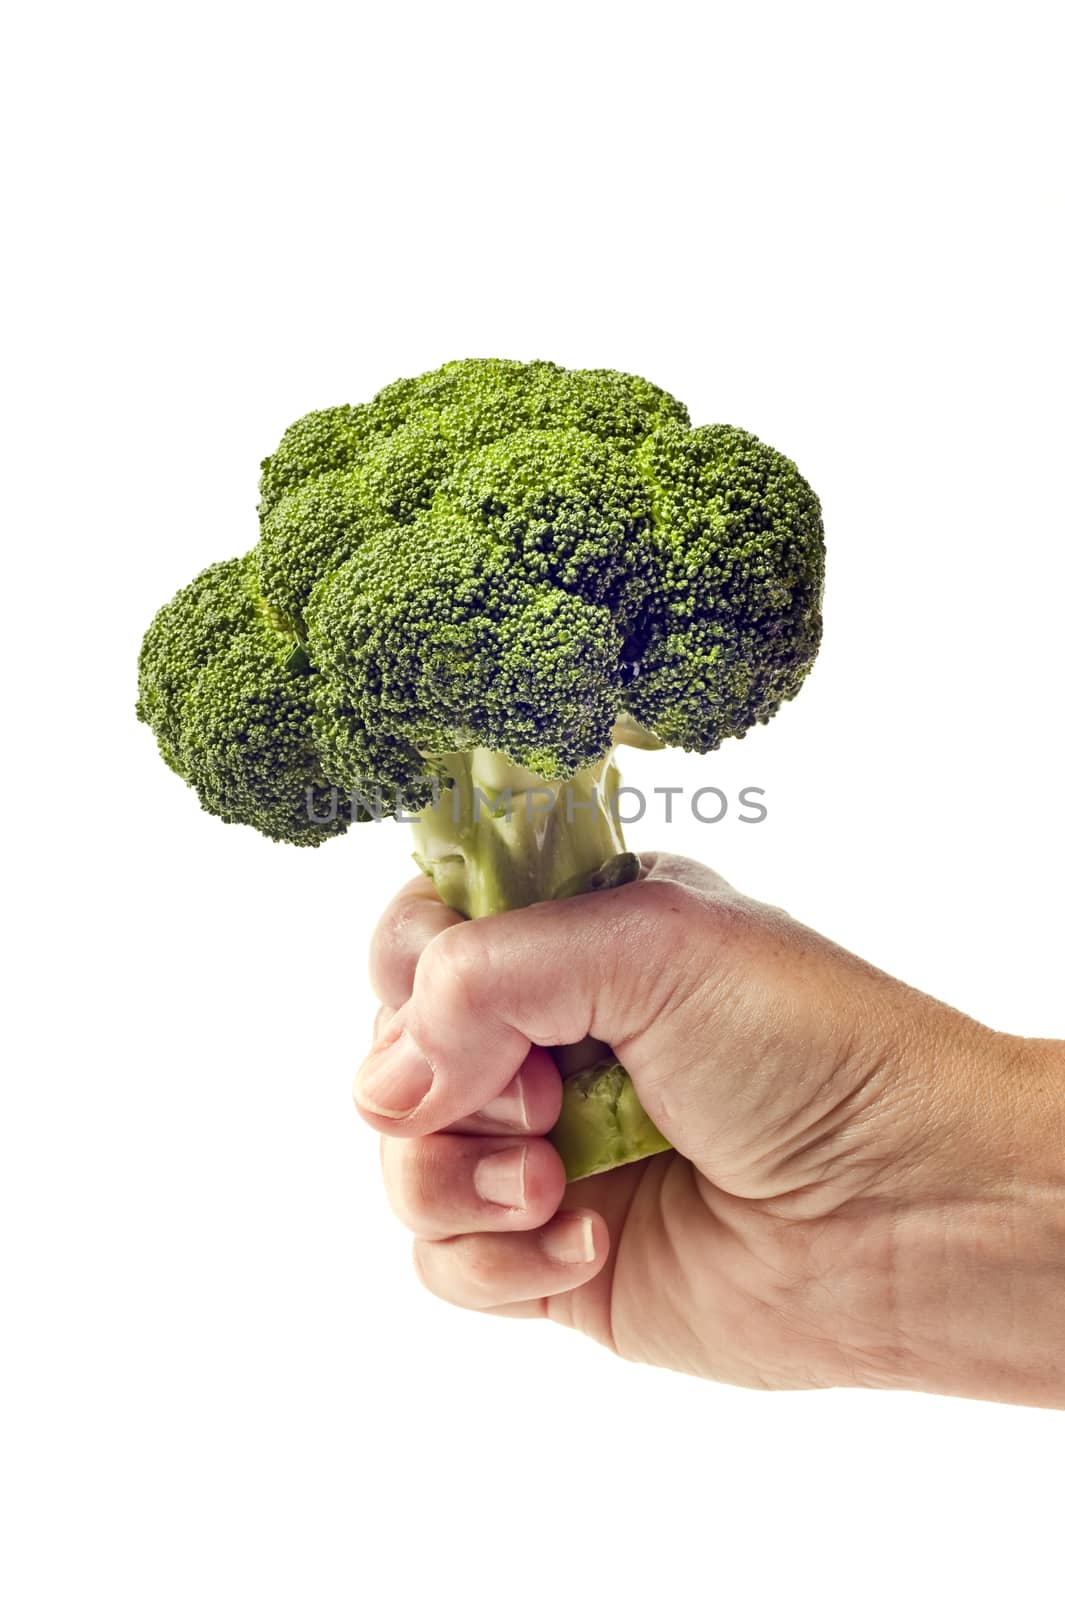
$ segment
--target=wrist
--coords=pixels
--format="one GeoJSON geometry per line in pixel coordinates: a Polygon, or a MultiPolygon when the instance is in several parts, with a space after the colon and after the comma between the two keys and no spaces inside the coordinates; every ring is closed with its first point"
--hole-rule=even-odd
{"type": "Polygon", "coordinates": [[[977,1046],[970,1037],[958,1068],[947,1073],[942,1162],[925,1171],[917,1193],[906,1198],[886,1221],[891,1234],[883,1255],[885,1292],[897,1331],[892,1386],[1034,1405],[1065,1406],[1065,1045],[986,1034],[977,1046]]]}

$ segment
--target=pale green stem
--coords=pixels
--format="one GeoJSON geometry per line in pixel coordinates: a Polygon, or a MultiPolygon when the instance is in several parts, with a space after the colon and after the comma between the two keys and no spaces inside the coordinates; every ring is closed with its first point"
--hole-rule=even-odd
{"type": "MultiPolygon", "coordinates": [[[[479,917],[622,884],[636,875],[637,859],[626,852],[615,803],[619,780],[613,754],[564,782],[550,782],[490,751],[477,750],[431,758],[444,777],[437,801],[414,820],[415,860],[434,883],[443,901],[466,917],[479,917]]],[[[565,1077],[562,1112],[551,1137],[562,1155],[570,1182],[670,1147],[643,1112],[627,1074],[612,1057],[565,1077]]],[[[560,1053],[560,1067],[566,1072],[564,1053],[560,1053]]]]}

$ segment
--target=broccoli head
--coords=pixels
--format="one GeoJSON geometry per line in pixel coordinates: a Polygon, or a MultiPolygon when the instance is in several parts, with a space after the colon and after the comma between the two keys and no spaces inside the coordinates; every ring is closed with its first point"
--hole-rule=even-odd
{"type": "MultiPolygon", "coordinates": [[[[766,721],[800,689],[820,645],[824,547],[819,501],[791,461],[738,427],[691,427],[685,406],[644,379],[606,370],[570,371],[542,361],[463,360],[388,386],[368,403],[314,412],[294,424],[262,466],[259,541],[248,555],[211,566],[157,614],[141,647],[138,716],[152,727],[164,758],[213,814],[291,844],[318,845],[369,815],[418,814],[419,859],[449,903],[470,916],[621,879],[623,841],[608,802],[617,782],[610,756],[617,742],[670,745],[704,753],[766,721]],[[512,813],[513,794],[551,796],[562,784],[582,797],[551,818],[512,813]]],[[[583,1108],[626,1103],[612,1092],[581,1095],[583,1108]]]]}
{"type": "Polygon", "coordinates": [[[142,648],[139,714],[155,731],[165,760],[195,788],[207,810],[290,843],[321,843],[344,827],[307,820],[306,787],[380,787],[385,810],[427,804],[443,753],[487,747],[547,779],[565,779],[603,759],[624,716],[667,744],[704,752],[768,719],[801,686],[820,642],[823,541],[818,500],[791,462],[741,429],[689,426],[684,406],[644,380],[609,371],[567,371],[547,362],[469,361],[391,385],[368,404],[313,413],[294,425],[262,468],[261,539],[248,557],[211,567],[156,616],[142,648]]]}

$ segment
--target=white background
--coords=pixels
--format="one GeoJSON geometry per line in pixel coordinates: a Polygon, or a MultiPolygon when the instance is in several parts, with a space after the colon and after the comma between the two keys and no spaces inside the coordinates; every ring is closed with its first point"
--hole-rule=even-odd
{"type": "Polygon", "coordinates": [[[793,456],[822,495],[830,548],[825,649],[808,687],[774,724],[714,758],[629,757],[637,781],[764,785],[771,814],[763,827],[641,824],[631,842],[684,848],[898,974],[1006,1030],[1062,1035],[1062,605],[1060,72],[1049,6],[561,5],[502,6],[41,6],[22,11],[9,31],[4,101],[11,164],[5,483],[8,1049],[0,1123],[3,1244],[2,1571],[11,1600],[40,1596],[581,1595],[1058,1595],[1063,1415],[918,1396],[743,1393],[622,1364],[557,1327],[476,1317],[434,1302],[418,1288],[379,1189],[376,1146],[348,1100],[371,1016],[364,952],[378,906],[409,869],[397,828],[297,852],[210,819],[163,765],[132,711],[138,639],[155,608],[203,566],[254,542],[257,468],[291,419],[458,356],[493,354],[639,371],[686,399],[694,420],[744,424],[793,456]]]}

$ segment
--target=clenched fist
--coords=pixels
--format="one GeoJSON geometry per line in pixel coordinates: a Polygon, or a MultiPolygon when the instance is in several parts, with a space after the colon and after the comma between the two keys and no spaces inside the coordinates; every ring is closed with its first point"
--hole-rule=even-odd
{"type": "Polygon", "coordinates": [[[391,1205],[415,1235],[415,1267],[431,1291],[461,1306],[517,1316],[545,1316],[590,1334],[624,1357],[733,1383],[772,1388],[853,1385],[915,1389],[1065,1406],[1065,1045],[1000,1035],[878,971],[774,908],[747,899],[706,868],[672,855],[644,856],[640,880],[619,889],[465,922],[444,907],[425,878],[407,885],[385,912],[374,939],[371,974],[382,1003],[374,1046],[356,1079],[356,1104],[382,1136],[382,1165],[391,1205]],[[558,1115],[562,1083],[550,1049],[591,1037],[605,1042],[631,1075],[641,1102],[675,1149],[567,1187],[560,1157],[545,1137],[558,1115]]]}

